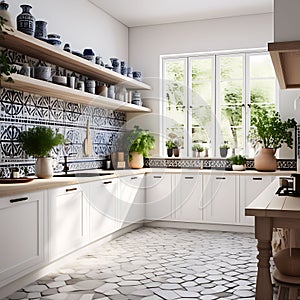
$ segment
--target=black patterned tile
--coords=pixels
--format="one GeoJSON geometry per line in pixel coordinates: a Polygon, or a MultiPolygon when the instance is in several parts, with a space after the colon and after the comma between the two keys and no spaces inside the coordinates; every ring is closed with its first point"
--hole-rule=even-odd
{"type": "Polygon", "coordinates": [[[23,108],[24,105],[23,100],[23,93],[21,92],[17,92],[12,90],[6,89],[2,89],[1,96],[1,117],[17,117],[22,116],[23,108]]]}

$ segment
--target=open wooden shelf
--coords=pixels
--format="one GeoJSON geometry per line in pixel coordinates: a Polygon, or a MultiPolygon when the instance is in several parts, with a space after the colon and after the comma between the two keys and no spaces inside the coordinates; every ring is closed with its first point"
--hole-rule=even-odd
{"type": "Polygon", "coordinates": [[[117,100],[96,95],[85,92],[56,84],[49,82],[36,79],[28,77],[18,74],[12,74],[13,82],[8,82],[3,79],[1,83],[2,87],[26,92],[43,96],[47,96],[57,98],[75,103],[87,104],[109,109],[126,112],[152,112],[149,108],[128,103],[117,100]]]}
{"type": "Polygon", "coordinates": [[[45,42],[23,33],[9,26],[4,26],[3,31],[4,35],[4,39],[0,39],[0,46],[11,49],[29,56],[54,64],[75,72],[89,77],[89,78],[109,84],[125,86],[128,89],[143,90],[141,89],[149,90],[150,86],[144,83],[120,74],[99,65],[97,65],[83,58],[77,56],[45,42]]]}
{"type": "Polygon", "coordinates": [[[300,88],[300,41],[294,41],[290,42],[277,42],[268,44],[268,50],[270,53],[274,67],[279,83],[281,89],[300,88]]]}

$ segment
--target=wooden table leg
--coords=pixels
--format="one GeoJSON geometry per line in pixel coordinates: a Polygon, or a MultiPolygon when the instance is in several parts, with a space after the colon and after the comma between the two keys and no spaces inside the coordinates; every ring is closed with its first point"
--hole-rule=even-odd
{"type": "Polygon", "coordinates": [[[273,300],[273,289],[271,280],[270,269],[271,244],[272,236],[272,219],[265,217],[255,217],[255,236],[258,241],[257,246],[258,252],[258,270],[256,284],[256,293],[255,300],[273,300]]]}

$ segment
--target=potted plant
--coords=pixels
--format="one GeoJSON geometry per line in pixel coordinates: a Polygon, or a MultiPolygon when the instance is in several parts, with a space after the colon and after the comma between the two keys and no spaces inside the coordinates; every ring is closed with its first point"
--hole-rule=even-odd
{"type": "Polygon", "coordinates": [[[242,171],[246,169],[246,157],[241,155],[233,155],[232,157],[228,159],[228,160],[232,162],[232,170],[235,171],[242,171]]]}
{"type": "Polygon", "coordinates": [[[173,153],[173,150],[175,146],[174,142],[170,140],[167,140],[165,144],[167,148],[167,155],[168,157],[172,157],[173,153]]]}
{"type": "Polygon", "coordinates": [[[36,175],[39,178],[52,178],[53,174],[52,158],[50,157],[50,153],[53,148],[54,147],[65,142],[64,136],[62,134],[54,132],[50,127],[36,126],[20,133],[18,137],[18,141],[20,142],[22,148],[27,155],[37,158],[35,169],[36,175]]]}
{"type": "Polygon", "coordinates": [[[192,146],[193,156],[195,157],[199,157],[201,152],[205,151],[204,150],[204,146],[203,148],[200,144],[195,144],[192,146]]]}
{"type": "Polygon", "coordinates": [[[175,157],[179,157],[180,151],[181,143],[179,139],[175,139],[177,140],[174,140],[174,145],[173,152],[175,157]]]}
{"type": "Polygon", "coordinates": [[[227,141],[224,141],[224,144],[220,145],[219,150],[220,148],[220,156],[224,158],[226,157],[228,153],[228,149],[230,149],[230,146],[229,146],[227,141]]]}
{"type": "Polygon", "coordinates": [[[254,146],[260,143],[261,148],[257,155],[254,158],[254,166],[256,170],[263,171],[275,171],[277,168],[277,161],[275,156],[276,150],[280,148],[284,143],[290,148],[292,148],[293,142],[293,137],[291,129],[295,128],[296,124],[297,124],[294,118],[282,121],[279,113],[274,110],[269,110],[265,108],[257,108],[253,116],[251,121],[252,129],[251,129],[248,137],[254,146]]]}
{"type": "Polygon", "coordinates": [[[144,158],[148,158],[149,156],[149,151],[153,149],[154,149],[155,143],[155,139],[152,133],[151,133],[147,130],[140,129],[137,125],[133,128],[135,129],[127,133],[126,139],[128,144],[129,158],[129,164],[131,168],[143,168],[144,164],[144,158]]]}

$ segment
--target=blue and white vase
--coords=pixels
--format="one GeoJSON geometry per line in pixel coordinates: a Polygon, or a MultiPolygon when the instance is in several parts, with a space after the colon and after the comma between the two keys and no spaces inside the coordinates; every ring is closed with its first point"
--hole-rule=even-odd
{"type": "Polygon", "coordinates": [[[29,5],[24,4],[20,6],[22,9],[22,13],[17,16],[17,30],[29,35],[34,36],[35,30],[35,19],[30,12],[30,11],[32,7],[29,5]]]}

